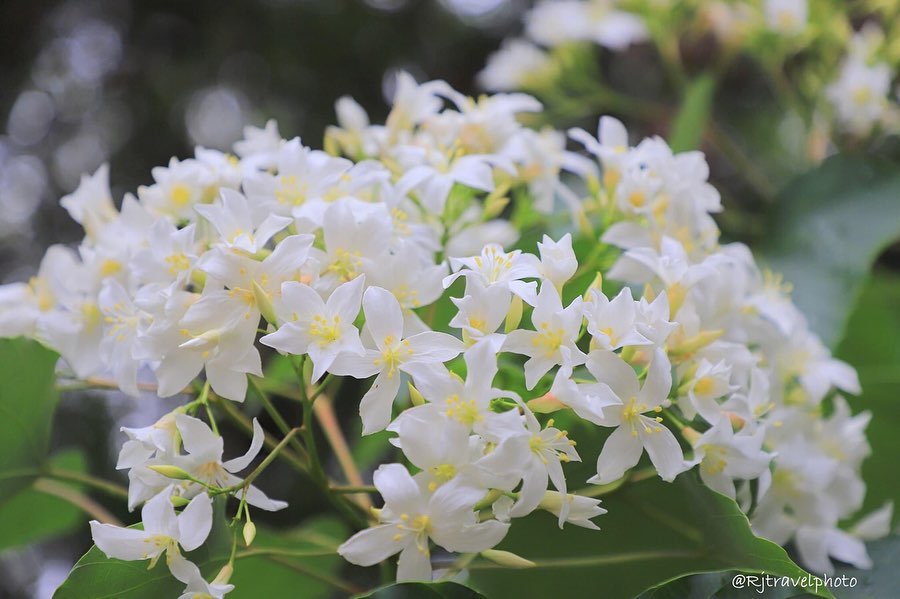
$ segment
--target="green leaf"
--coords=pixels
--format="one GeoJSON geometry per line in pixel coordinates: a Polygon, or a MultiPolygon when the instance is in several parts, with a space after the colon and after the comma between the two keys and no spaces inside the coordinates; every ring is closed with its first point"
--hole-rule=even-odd
{"type": "Polygon", "coordinates": [[[421,599],[485,599],[485,596],[461,584],[452,582],[426,583],[408,582],[389,585],[375,590],[368,594],[358,595],[359,599],[421,599]]]}
{"type": "Polygon", "coordinates": [[[22,338],[0,339],[0,433],[0,502],[12,497],[14,493],[24,488],[38,475],[47,455],[52,417],[58,397],[55,387],[54,370],[58,355],[35,341],[22,338]]]}
{"type": "MultiPolygon", "coordinates": [[[[260,526],[253,545],[248,551],[240,540],[238,556],[231,581],[236,587],[228,599],[287,596],[302,598],[329,597],[342,583],[333,576],[342,563],[333,551],[345,532],[342,525],[332,520],[321,520],[300,529],[280,535],[260,526]]],[[[76,563],[68,577],[54,595],[54,599],[156,599],[160,597],[177,597],[185,586],[171,575],[163,559],[151,570],[147,569],[148,561],[125,561],[107,558],[95,545],[76,563]]],[[[202,547],[185,555],[200,568],[207,580],[211,580],[228,560],[230,554],[232,534],[223,513],[223,502],[217,501],[214,527],[210,537],[202,547]]]]}
{"type": "Polygon", "coordinates": [[[698,149],[712,109],[712,103],[716,86],[716,78],[710,73],[704,73],[697,77],[688,87],[680,108],[673,121],[669,138],[669,144],[674,152],[680,152],[698,149]]]}
{"type": "Polygon", "coordinates": [[[829,347],[834,347],[841,338],[847,317],[854,304],[875,259],[884,247],[900,237],[900,172],[895,165],[871,159],[838,155],[828,159],[820,166],[795,180],[781,193],[770,222],[769,241],[762,253],[763,262],[793,284],[793,299],[807,317],[811,326],[829,347]]]}
{"type": "MultiPolygon", "coordinates": [[[[509,570],[485,561],[477,561],[470,565],[472,586],[489,596],[592,597],[633,597],[647,589],[691,574],[732,570],[751,573],[763,572],[780,576],[803,577],[809,574],[793,563],[781,546],[753,535],[746,517],[732,500],[705,487],[693,471],[680,476],[671,484],[655,479],[627,485],[604,500],[603,505],[610,512],[596,519],[602,531],[594,531],[568,525],[560,531],[555,517],[542,512],[515,522],[506,540],[497,548],[510,550],[538,564],[534,568],[509,570]]],[[[820,589],[818,596],[832,597],[826,590],[820,589]]]]}
{"type": "Polygon", "coordinates": [[[229,599],[255,599],[261,597],[295,597],[305,599],[326,599],[333,596],[336,589],[343,594],[353,592],[353,588],[335,576],[344,563],[335,550],[347,534],[346,527],[337,520],[328,518],[315,521],[295,531],[280,535],[260,527],[253,545],[244,552],[239,551],[231,583],[235,584],[235,590],[228,594],[229,599]],[[266,550],[274,550],[269,555],[266,550]],[[307,553],[320,555],[303,555],[307,553]]]}
{"type": "MultiPolygon", "coordinates": [[[[855,413],[865,410],[872,411],[872,418],[866,430],[866,435],[873,453],[863,463],[862,474],[868,488],[861,513],[866,513],[881,506],[889,500],[900,507],[900,488],[895,479],[897,457],[900,453],[900,343],[900,275],[877,271],[865,287],[855,310],[848,320],[847,333],[835,355],[847,361],[858,370],[863,391],[861,396],[848,398],[848,402],[855,413]]],[[[893,524],[900,522],[900,513],[895,508],[893,524]]]]}
{"type": "MultiPolygon", "coordinates": [[[[74,531],[86,521],[82,511],[68,502],[33,488],[27,488],[17,493],[10,499],[0,504],[0,529],[3,533],[0,537],[0,551],[9,548],[22,546],[38,542],[74,531]]],[[[79,473],[85,472],[85,457],[80,450],[67,450],[52,457],[49,462],[53,467],[79,473]]]]}

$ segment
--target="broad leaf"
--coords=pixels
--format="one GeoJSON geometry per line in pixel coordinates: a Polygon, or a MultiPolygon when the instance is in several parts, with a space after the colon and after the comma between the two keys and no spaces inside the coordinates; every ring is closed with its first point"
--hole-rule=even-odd
{"type": "Polygon", "coordinates": [[[341,596],[357,591],[338,577],[337,572],[344,562],[336,552],[337,547],[347,535],[346,529],[337,519],[322,519],[283,535],[276,534],[270,530],[260,529],[251,548],[239,552],[234,575],[231,581],[235,586],[235,590],[228,594],[229,599],[253,599],[261,597],[295,597],[305,599],[326,599],[338,592],[341,596]]]}
{"type": "MultiPolygon", "coordinates": [[[[538,567],[512,570],[484,561],[475,562],[470,566],[472,586],[490,596],[503,596],[632,597],[651,587],[691,574],[732,570],[751,573],[764,572],[781,576],[803,577],[808,575],[791,560],[780,546],[753,535],[746,517],[732,500],[709,489],[700,483],[694,472],[683,474],[671,485],[654,479],[626,486],[608,497],[602,505],[610,512],[596,519],[602,531],[592,531],[569,525],[561,531],[554,516],[538,513],[514,523],[507,538],[498,548],[512,551],[536,563],[538,567]]],[[[818,596],[831,597],[827,591],[820,589],[818,596]]]]}
{"type": "MultiPolygon", "coordinates": [[[[8,548],[22,546],[38,542],[74,531],[86,522],[85,515],[79,508],[64,500],[34,488],[27,488],[17,493],[10,499],[0,504],[0,531],[4,531],[0,538],[0,551],[8,548]]],[[[68,450],[51,457],[50,463],[53,467],[79,473],[85,472],[85,457],[79,450],[68,450]]]]}
{"type": "Polygon", "coordinates": [[[358,599],[485,599],[485,596],[461,584],[450,582],[428,583],[409,582],[394,584],[377,589],[365,595],[360,595],[358,599]]]}
{"type": "Polygon", "coordinates": [[[55,388],[54,369],[58,358],[56,354],[35,341],[22,338],[10,339],[0,339],[0,433],[0,502],[12,497],[15,492],[24,488],[35,478],[47,455],[52,418],[58,396],[55,388]]]}
{"type": "MultiPolygon", "coordinates": [[[[900,341],[900,275],[876,272],[863,292],[856,309],[849,319],[846,336],[836,354],[858,369],[863,391],[861,397],[850,397],[848,401],[854,413],[867,410],[872,412],[872,418],[865,431],[873,453],[863,463],[862,472],[867,488],[863,509],[864,513],[882,506],[886,501],[893,501],[896,509],[900,504],[900,486],[896,482],[897,458],[900,452],[900,341]]],[[[900,522],[895,508],[893,524],[900,522]]]]}
{"type": "Polygon", "coordinates": [[[762,251],[762,259],[771,269],[784,275],[785,279],[793,284],[793,299],[807,317],[811,326],[829,347],[834,347],[841,338],[846,320],[859,294],[874,260],[885,246],[900,237],[900,170],[893,164],[856,157],[834,156],[817,168],[793,181],[780,195],[769,225],[768,244],[762,251]]]}

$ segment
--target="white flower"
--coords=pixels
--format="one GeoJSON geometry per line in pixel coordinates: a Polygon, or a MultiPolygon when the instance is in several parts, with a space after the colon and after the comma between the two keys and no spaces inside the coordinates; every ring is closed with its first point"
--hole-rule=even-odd
{"type": "Polygon", "coordinates": [[[797,34],[802,33],[806,26],[808,17],[808,11],[807,0],[765,0],[763,8],[766,23],[769,28],[782,34],[797,34]]]}
{"type": "Polygon", "coordinates": [[[93,175],[82,175],[79,186],[73,193],[63,197],[59,202],[69,213],[73,220],[82,225],[89,240],[96,240],[106,225],[116,219],[120,215],[114,206],[109,186],[109,169],[108,164],[102,164],[93,175]]]}
{"type": "Polygon", "coordinates": [[[449,372],[443,365],[411,365],[410,370],[417,387],[429,404],[413,409],[420,410],[426,408],[439,410],[446,416],[463,424],[470,430],[493,442],[499,442],[510,436],[522,434],[525,428],[516,410],[498,413],[491,410],[491,400],[504,397],[516,398],[514,393],[493,387],[493,380],[497,372],[496,350],[491,343],[482,341],[467,349],[464,355],[466,366],[466,381],[449,372]]]}
{"type": "Polygon", "coordinates": [[[449,551],[464,552],[479,552],[495,546],[506,534],[509,525],[493,520],[478,522],[478,517],[472,508],[483,495],[483,490],[457,483],[447,483],[430,495],[419,486],[400,463],[380,466],[373,476],[375,486],[385,499],[385,505],[378,516],[382,524],[357,533],[338,548],[338,553],[352,563],[364,566],[374,565],[399,552],[397,581],[416,580],[430,581],[432,577],[429,540],[449,551]]]}
{"type": "Polygon", "coordinates": [[[250,204],[245,196],[238,192],[230,189],[221,189],[219,201],[213,204],[196,205],[195,210],[213,224],[220,236],[220,243],[226,248],[240,250],[249,254],[254,254],[261,250],[274,235],[292,223],[292,219],[265,212],[250,204]]]}
{"type": "Polygon", "coordinates": [[[154,224],[149,234],[147,247],[137,252],[131,263],[136,278],[142,283],[178,284],[183,285],[189,278],[198,257],[195,236],[196,225],[192,224],[180,229],[167,220],[159,219],[154,224]]]}
{"type": "Polygon", "coordinates": [[[489,244],[484,246],[480,255],[462,258],[450,258],[450,265],[454,272],[443,280],[444,289],[448,287],[459,277],[474,278],[486,286],[501,285],[531,304],[535,301],[534,282],[526,283],[522,279],[540,277],[540,262],[536,256],[517,250],[505,252],[499,244],[489,244]]]}
{"type": "Polygon", "coordinates": [[[449,418],[431,403],[404,411],[388,428],[399,436],[391,442],[400,447],[410,463],[423,471],[414,477],[418,481],[424,482],[429,491],[434,491],[440,486],[454,480],[461,480],[472,486],[484,489],[493,488],[511,491],[521,479],[520,463],[527,450],[527,440],[524,435],[508,438],[488,450],[488,445],[481,436],[471,435],[468,427],[456,420],[449,418]]]}
{"type": "Polygon", "coordinates": [[[181,550],[194,551],[206,540],[212,525],[212,501],[205,493],[197,495],[177,516],[168,493],[162,492],[146,503],[142,510],[143,530],[119,527],[94,521],[90,522],[93,540],[99,549],[109,557],[129,561],[151,559],[151,569],[162,554],[166,553],[166,562],[174,577],[185,583],[199,576],[198,567],[181,555],[181,550]]]}
{"type": "MultiPolygon", "coordinates": [[[[528,447],[530,451],[527,459],[518,465],[522,472],[522,484],[517,502],[510,511],[510,515],[514,517],[524,516],[533,511],[544,498],[549,480],[562,495],[567,494],[566,479],[562,467],[562,463],[581,460],[574,446],[574,441],[569,440],[567,431],[554,428],[552,418],[543,429],[529,409],[522,405],[528,432],[528,447]]],[[[569,502],[562,502],[558,513],[560,529],[568,518],[569,502]]]]}
{"type": "Polygon", "coordinates": [[[359,332],[353,323],[359,313],[365,281],[365,277],[361,276],[337,287],[331,294],[326,303],[319,294],[306,284],[288,281],[282,285],[282,297],[275,307],[280,320],[285,322],[277,331],[261,338],[262,343],[283,352],[296,355],[308,354],[313,363],[312,382],[317,381],[330,367],[341,352],[350,352],[361,356],[366,351],[359,338],[359,332]]]}
{"type": "Polygon", "coordinates": [[[694,461],[699,464],[699,470],[702,481],[711,488],[732,498],[736,497],[734,479],[751,480],[759,478],[763,473],[768,471],[769,464],[774,456],[762,450],[765,432],[761,427],[751,433],[745,430],[735,434],[730,420],[726,417],[721,417],[717,422],[694,442],[694,461]]]}
{"type": "Polygon", "coordinates": [[[598,484],[605,484],[617,480],[630,468],[636,465],[645,448],[661,479],[670,481],[687,468],[678,442],[671,431],[661,423],[660,416],[648,417],[645,413],[658,414],[667,398],[671,385],[670,363],[663,350],[655,349],[646,379],[641,387],[636,372],[615,354],[598,350],[589,354],[588,361],[620,400],[620,405],[604,408],[604,425],[617,427],[605,442],[597,462],[598,474],[588,482],[598,484]]]}
{"type": "Polygon", "coordinates": [[[595,289],[590,292],[584,305],[584,311],[588,326],[588,332],[593,336],[593,344],[600,348],[612,351],[627,346],[642,346],[654,343],[638,332],[636,327],[637,305],[632,296],[630,288],[625,287],[613,300],[609,300],[600,290],[595,289]]]}
{"type": "Polygon", "coordinates": [[[593,0],[586,3],[580,0],[542,1],[526,17],[526,29],[529,37],[542,44],[552,46],[575,40],[590,40],[610,49],[623,49],[632,43],[641,41],[647,38],[647,30],[641,19],[636,15],[615,9],[615,3],[611,0],[593,0]]]}
{"type": "Polygon", "coordinates": [[[155,183],[150,186],[142,186],[138,188],[138,196],[142,205],[154,214],[172,219],[174,221],[184,220],[193,221],[195,217],[194,207],[209,197],[214,197],[218,190],[215,186],[215,177],[208,167],[197,160],[191,159],[182,161],[172,158],[167,167],[156,167],[151,170],[155,183]]]}
{"type": "Polygon", "coordinates": [[[331,156],[324,152],[311,149],[302,145],[299,139],[294,139],[283,144],[277,151],[277,175],[262,170],[251,174],[244,179],[244,187],[248,200],[265,207],[273,214],[285,216],[301,216],[300,208],[308,202],[320,201],[327,196],[353,164],[350,160],[331,156]]]}
{"type": "MultiPolygon", "coordinates": [[[[182,391],[205,367],[207,379],[216,393],[228,399],[243,402],[247,386],[246,374],[262,376],[261,358],[254,342],[259,321],[258,312],[249,309],[244,301],[223,290],[206,291],[196,302],[190,295],[175,294],[170,299],[166,309],[170,311],[170,318],[159,323],[159,329],[148,330],[148,335],[156,339],[151,342],[162,354],[155,372],[159,382],[158,393],[162,398],[182,391]],[[177,317],[180,309],[183,317],[177,317]]],[[[207,289],[215,289],[208,284],[207,289]]]]}
{"type": "Polygon", "coordinates": [[[138,429],[124,427],[120,429],[128,436],[128,440],[124,443],[118,457],[116,469],[128,469],[143,463],[158,454],[163,455],[174,455],[175,449],[175,443],[178,433],[173,413],[168,413],[152,425],[138,429]]]}
{"type": "Polygon", "coordinates": [[[502,350],[530,356],[524,367],[527,389],[533,389],[540,379],[544,375],[555,365],[570,367],[584,363],[585,355],[576,345],[583,319],[581,298],[576,298],[568,307],[563,308],[558,292],[552,285],[544,282],[541,287],[532,316],[534,331],[519,329],[512,331],[508,334],[502,350]]]}
{"type": "Polygon", "coordinates": [[[360,402],[360,413],[363,423],[363,434],[370,434],[385,429],[391,418],[391,407],[400,387],[401,378],[400,373],[416,363],[432,364],[445,362],[457,356],[465,348],[460,341],[448,334],[428,331],[410,335],[404,335],[404,320],[399,301],[388,291],[378,287],[369,287],[363,297],[363,307],[366,319],[365,329],[374,342],[375,348],[367,348],[362,355],[342,353],[329,368],[330,372],[341,376],[350,375],[356,378],[365,378],[378,374],[372,385],[360,402]]]}
{"type": "Polygon", "coordinates": [[[234,585],[215,581],[209,583],[199,575],[189,580],[185,589],[178,599],[223,599],[225,595],[234,589],[234,585]]]}
{"type": "Polygon", "coordinates": [[[547,491],[537,507],[546,510],[561,518],[566,509],[565,521],[578,526],[594,530],[600,530],[590,519],[608,512],[603,508],[599,507],[601,500],[573,494],[563,494],[556,491],[547,491]]]}
{"type": "Polygon", "coordinates": [[[134,357],[137,353],[135,349],[139,336],[146,328],[149,315],[135,306],[130,295],[120,283],[113,279],[106,279],[98,296],[98,305],[104,321],[104,337],[100,344],[100,352],[106,366],[112,370],[113,377],[121,390],[135,397],[139,395],[137,383],[137,374],[140,361],[134,357]]]}
{"type": "MultiPolygon", "coordinates": [[[[234,474],[247,468],[263,447],[264,433],[257,420],[253,418],[253,435],[250,446],[245,454],[223,462],[224,443],[222,437],[218,436],[201,420],[182,414],[176,414],[174,419],[187,455],[173,457],[171,464],[180,467],[197,479],[209,485],[224,488],[235,486],[243,481],[234,474]]],[[[287,502],[269,499],[258,487],[251,485],[246,489],[247,503],[264,510],[276,511],[287,507],[287,502]]],[[[244,491],[240,490],[236,495],[240,499],[244,491]]],[[[192,493],[190,487],[186,493],[192,493]]]]}
{"type": "Polygon", "coordinates": [[[539,80],[552,66],[551,58],[546,52],[534,44],[524,39],[508,39],[503,42],[500,49],[488,58],[486,66],[477,76],[477,81],[482,88],[492,91],[515,91],[527,86],[529,82],[539,80]]]}
{"type": "Polygon", "coordinates": [[[570,233],[566,233],[558,241],[554,241],[545,234],[542,241],[537,244],[540,255],[541,265],[541,273],[544,279],[548,280],[561,292],[562,287],[577,271],[578,263],[572,247],[572,238],[570,233]]]}
{"type": "Polygon", "coordinates": [[[508,289],[500,285],[486,286],[475,278],[470,278],[466,284],[466,294],[461,298],[450,298],[458,310],[457,314],[450,320],[449,325],[463,330],[463,339],[470,343],[474,343],[487,339],[499,347],[505,336],[496,332],[503,324],[510,307],[512,296],[508,289]]]}
{"type": "Polygon", "coordinates": [[[886,115],[892,75],[889,65],[883,62],[870,65],[861,57],[851,54],[842,65],[837,79],[826,88],[826,96],[834,108],[836,119],[842,129],[856,136],[866,136],[877,125],[883,121],[886,115]]]}

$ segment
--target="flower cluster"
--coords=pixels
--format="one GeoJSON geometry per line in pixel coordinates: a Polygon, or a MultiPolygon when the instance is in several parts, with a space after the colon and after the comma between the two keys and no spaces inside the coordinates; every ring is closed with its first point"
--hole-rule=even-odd
{"type": "MultiPolygon", "coordinates": [[[[358,404],[364,435],[387,429],[408,463],[382,464],[372,479],[385,504],[373,513],[374,523],[337,549],[347,560],[365,567],[399,553],[398,579],[430,579],[432,545],[454,552],[483,552],[501,542],[513,520],[544,509],[564,523],[596,529],[591,519],[604,513],[599,500],[574,492],[564,465],[580,459],[573,439],[548,416],[562,410],[608,432],[591,484],[619,481],[646,453],[655,472],[666,482],[696,466],[706,485],[739,501],[759,532],[784,544],[793,538],[809,567],[828,572],[830,555],[863,566],[868,562],[863,544],[837,524],[859,508],[865,490],[858,471],[868,449],[863,433],[866,415],[852,416],[838,393],[860,391],[853,368],[832,358],[790,301],[779,278],[759,270],[746,246],[720,244],[712,214],[722,209],[702,153],[675,154],[657,137],[631,147],[623,124],[603,117],[598,138],[580,129],[568,133],[593,156],[567,151],[563,132],[525,129],[516,114],[542,109],[536,99],[520,94],[468,99],[439,81],[420,84],[400,73],[386,125],[372,125],[362,108],[348,97],[337,101],[339,126],[327,131],[325,153],[281,137],[272,121],[263,129],[248,128],[232,155],[198,148],[195,157],[153,170],[154,182],[114,207],[104,167],[61,202],[87,234],[77,250],[53,246],[32,281],[0,287],[0,334],[33,336],[57,350],[78,378],[110,376],[125,393],[139,394],[138,377],[153,372],[160,397],[198,390],[198,397],[145,429],[127,429],[118,467],[129,470],[129,507],[143,506],[143,532],[92,523],[94,541],[111,557],[155,562],[162,555],[187,592],[220,597],[229,590],[227,568],[211,583],[180,553],[202,545],[212,527],[211,496],[234,495],[249,525],[249,506],[272,511],[285,506],[235,474],[248,468],[263,445],[264,433],[257,422],[248,453],[225,462],[208,395],[243,402],[250,377],[262,377],[260,344],[290,357],[306,388],[340,376],[373,380],[358,404]],[[548,214],[557,208],[587,239],[590,252],[576,257],[572,233],[543,238],[535,248],[508,250],[520,234],[506,216],[510,199],[548,214]],[[446,331],[433,331],[426,308],[445,299],[453,314],[446,331]],[[563,170],[583,181],[587,197],[559,179],[563,170]],[[498,374],[500,368],[525,373],[520,385],[498,374]],[[203,407],[209,410],[210,426],[194,416],[203,407]],[[611,269],[601,257],[618,256],[611,269]]],[[[858,534],[873,535],[877,522],[858,534]]]]}

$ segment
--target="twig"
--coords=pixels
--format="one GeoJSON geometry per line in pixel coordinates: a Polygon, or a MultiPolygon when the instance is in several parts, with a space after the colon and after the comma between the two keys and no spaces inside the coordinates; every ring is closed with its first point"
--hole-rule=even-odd
{"type": "Polygon", "coordinates": [[[62,481],[80,484],[87,486],[119,499],[128,499],[128,491],[125,487],[113,482],[98,478],[88,474],[81,473],[60,469],[55,469],[51,468],[43,474],[50,478],[62,481]]]}
{"type": "Polygon", "coordinates": [[[118,526],[123,526],[122,522],[120,521],[101,505],[89,497],[78,491],[70,487],[48,479],[39,479],[34,482],[33,488],[38,491],[61,499],[80,509],[102,523],[112,524],[118,526]]]}
{"type": "MultiPolygon", "coordinates": [[[[364,483],[336,417],[330,396],[323,395],[320,400],[313,405],[313,410],[327,439],[333,450],[341,468],[345,475],[349,484],[356,487],[363,487],[364,483]]],[[[370,499],[366,494],[354,495],[355,500],[363,507],[367,509],[373,505],[370,499]]]]}

